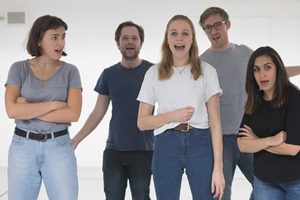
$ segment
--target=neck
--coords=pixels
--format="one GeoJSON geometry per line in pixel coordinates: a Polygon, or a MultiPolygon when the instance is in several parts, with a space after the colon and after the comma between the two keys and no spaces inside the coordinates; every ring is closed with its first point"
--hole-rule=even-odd
{"type": "Polygon", "coordinates": [[[211,46],[210,48],[212,51],[221,52],[228,50],[231,46],[231,45],[229,42],[221,46],[216,46],[218,47],[214,46],[211,46]]]}
{"type": "Polygon", "coordinates": [[[126,68],[135,68],[139,66],[142,62],[142,58],[141,60],[138,56],[136,59],[132,60],[127,60],[123,58],[122,57],[121,64],[122,66],[126,68]]]}
{"type": "Polygon", "coordinates": [[[51,67],[55,67],[59,66],[61,61],[57,60],[53,60],[40,56],[41,57],[36,57],[36,61],[38,65],[38,67],[45,69],[46,68],[51,67]]]}
{"type": "Polygon", "coordinates": [[[271,101],[273,96],[273,93],[265,92],[264,93],[264,97],[263,95],[264,100],[269,101],[271,101]]]}
{"type": "Polygon", "coordinates": [[[189,57],[185,59],[181,58],[178,58],[178,59],[174,57],[173,58],[173,66],[176,67],[181,67],[185,66],[189,64],[189,57]]]}

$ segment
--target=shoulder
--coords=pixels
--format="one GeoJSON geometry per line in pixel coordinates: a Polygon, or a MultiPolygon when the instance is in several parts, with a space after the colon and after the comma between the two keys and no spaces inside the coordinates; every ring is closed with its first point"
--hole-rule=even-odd
{"type": "Polygon", "coordinates": [[[238,44],[240,45],[233,43],[231,43],[232,49],[237,52],[251,54],[253,53],[253,49],[252,49],[249,47],[243,44],[238,44]]]}
{"type": "Polygon", "coordinates": [[[205,74],[207,74],[216,73],[216,69],[211,65],[208,63],[204,61],[201,61],[201,64],[202,70],[205,76],[205,74]]]}
{"type": "Polygon", "coordinates": [[[288,102],[292,102],[296,101],[297,103],[300,102],[300,91],[298,89],[294,88],[291,88],[290,86],[289,93],[288,102]]]}
{"type": "Polygon", "coordinates": [[[24,73],[28,72],[30,68],[29,69],[28,60],[22,60],[24,61],[20,61],[14,62],[11,66],[10,71],[15,71],[19,73],[24,73]]]}
{"type": "Polygon", "coordinates": [[[142,61],[142,65],[148,67],[149,68],[155,64],[153,63],[143,59],[142,61]]]}

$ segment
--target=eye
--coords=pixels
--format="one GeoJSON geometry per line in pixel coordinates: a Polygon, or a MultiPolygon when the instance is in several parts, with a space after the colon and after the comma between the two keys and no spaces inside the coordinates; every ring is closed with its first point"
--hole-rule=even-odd
{"type": "Polygon", "coordinates": [[[217,29],[220,29],[222,25],[222,23],[220,22],[216,22],[218,23],[215,23],[214,27],[217,29]]]}
{"type": "Polygon", "coordinates": [[[54,36],[50,38],[53,40],[57,40],[57,36],[54,36]]]}
{"type": "Polygon", "coordinates": [[[184,36],[188,36],[190,34],[188,32],[184,32],[183,34],[184,36]]]}
{"type": "Polygon", "coordinates": [[[171,32],[171,34],[169,35],[176,36],[177,34],[177,32],[171,32]]]}
{"type": "Polygon", "coordinates": [[[138,38],[137,37],[133,37],[132,40],[138,40],[138,38]]]}
{"type": "Polygon", "coordinates": [[[210,31],[212,27],[211,25],[208,25],[204,27],[205,32],[206,31],[210,31]]]}
{"type": "Polygon", "coordinates": [[[261,70],[257,67],[254,67],[254,72],[259,72],[261,70]]]}
{"type": "Polygon", "coordinates": [[[128,37],[123,37],[122,40],[128,40],[128,37]]]}
{"type": "Polygon", "coordinates": [[[266,71],[267,70],[271,69],[271,66],[265,66],[266,71]]]}

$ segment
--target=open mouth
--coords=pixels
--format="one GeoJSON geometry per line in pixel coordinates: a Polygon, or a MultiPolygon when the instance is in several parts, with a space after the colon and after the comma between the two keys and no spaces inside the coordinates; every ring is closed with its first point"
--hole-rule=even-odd
{"type": "Polygon", "coordinates": [[[61,49],[56,49],[55,52],[58,53],[62,53],[63,50],[61,49]]]}
{"type": "Polygon", "coordinates": [[[175,49],[178,50],[182,50],[186,47],[183,45],[175,45],[175,49]]]}
{"type": "Polygon", "coordinates": [[[260,83],[262,87],[267,86],[267,84],[270,82],[267,80],[263,80],[265,81],[260,81],[260,83]]]}

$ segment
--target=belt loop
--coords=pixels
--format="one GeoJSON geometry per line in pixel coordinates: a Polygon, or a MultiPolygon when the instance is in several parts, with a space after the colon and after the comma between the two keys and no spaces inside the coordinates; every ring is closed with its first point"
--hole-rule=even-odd
{"type": "Polygon", "coordinates": [[[26,140],[29,140],[30,131],[27,131],[26,134],[26,140]]]}
{"type": "Polygon", "coordinates": [[[49,133],[51,134],[51,137],[53,141],[55,140],[54,133],[54,132],[49,133]]]}

